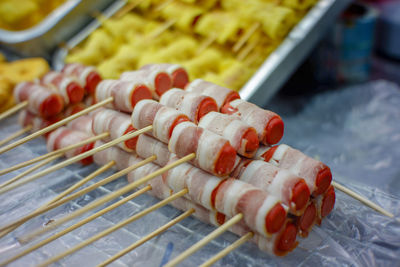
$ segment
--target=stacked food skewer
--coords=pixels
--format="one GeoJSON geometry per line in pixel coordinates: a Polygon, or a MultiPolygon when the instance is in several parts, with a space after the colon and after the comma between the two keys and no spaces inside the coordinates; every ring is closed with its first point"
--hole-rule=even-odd
{"type": "MultiPolygon", "coordinates": [[[[21,242],[26,242],[39,235],[115,198],[127,193],[139,186],[143,188],[116,203],[7,260],[11,262],[96,218],[131,199],[146,192],[164,200],[45,262],[45,265],[52,263],[168,203],[186,212],[182,215],[110,259],[108,263],[192,214],[201,220],[220,227],[209,236],[172,261],[170,265],[176,264],[230,227],[232,231],[244,237],[238,243],[251,239],[261,250],[278,255],[283,255],[295,248],[297,233],[305,237],[315,223],[319,223],[334,207],[335,193],[331,185],[332,175],[327,166],[286,145],[274,145],[279,142],[283,134],[283,122],[277,114],[260,108],[241,99],[237,93],[228,89],[200,80],[189,83],[184,69],[175,65],[164,64],[147,66],[140,71],[123,73],[120,80],[100,80],[94,69],[75,64],[66,66],[63,71],[74,68],[84,70],[73,73],[70,82],[60,83],[50,82],[41,84],[29,83],[19,85],[15,95],[18,101],[28,101],[27,107],[32,114],[22,111],[20,123],[24,126],[32,123],[36,128],[45,127],[32,136],[49,133],[47,138],[48,158],[63,154],[69,159],[21,180],[1,185],[0,194],[75,162],[89,164],[93,161],[102,167],[46,205],[27,215],[2,227],[0,232],[4,236],[30,219],[122,176],[127,174],[130,184],[107,195],[33,233],[20,238],[21,242]],[[67,113],[79,112],[58,121],[40,118],[33,114],[49,115],[42,110],[47,98],[41,96],[49,83],[61,91],[74,81],[78,83],[72,88],[97,88],[94,93],[97,103],[86,109],[78,108],[67,113]],[[112,166],[120,171],[76,193],[70,194],[86,182],[112,166]],[[186,89],[171,89],[172,85],[186,89]],[[131,112],[131,117],[120,111],[131,112]],[[68,123],[67,127],[57,127],[68,123]]],[[[57,105],[66,101],[60,95],[51,97],[57,105]]],[[[1,153],[13,148],[14,143],[0,149],[1,153]]],[[[71,90],[63,90],[71,102],[71,90]]]]}

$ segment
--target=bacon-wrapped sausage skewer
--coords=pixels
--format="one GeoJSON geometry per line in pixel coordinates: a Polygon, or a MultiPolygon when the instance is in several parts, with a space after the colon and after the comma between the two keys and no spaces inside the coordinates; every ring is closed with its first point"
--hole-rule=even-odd
{"type": "Polygon", "coordinates": [[[76,79],[66,75],[67,74],[60,73],[53,71],[51,71],[46,74],[40,79],[40,84],[47,86],[54,86],[63,97],[65,105],[81,102],[85,94],[84,88],[80,86],[79,82],[76,79]]]}
{"type": "Polygon", "coordinates": [[[34,114],[45,118],[57,115],[62,111],[64,107],[64,103],[63,98],[60,94],[40,85],[36,84],[32,82],[22,82],[15,87],[14,92],[14,98],[17,103],[28,102],[27,108],[30,112],[34,114]]]}
{"type": "Polygon", "coordinates": [[[328,188],[332,180],[332,175],[329,167],[319,161],[309,157],[300,151],[284,144],[271,147],[266,146],[259,149],[256,157],[277,166],[281,168],[290,170],[297,175],[305,179],[311,192],[316,195],[323,194],[328,188]]]}

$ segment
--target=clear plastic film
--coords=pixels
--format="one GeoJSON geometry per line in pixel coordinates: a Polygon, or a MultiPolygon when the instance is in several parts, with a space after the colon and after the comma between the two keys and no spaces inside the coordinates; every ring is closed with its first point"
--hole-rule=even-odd
{"type": "MultiPolygon", "coordinates": [[[[276,103],[270,108],[282,115],[286,126],[283,142],[321,160],[331,167],[335,180],[368,198],[393,213],[400,218],[400,168],[398,164],[400,160],[400,88],[384,80],[321,94],[309,99],[303,99],[295,103],[276,103]],[[283,105],[301,107],[294,112],[283,109],[283,105]]],[[[348,196],[336,190],[337,195],[335,208],[320,226],[315,226],[307,239],[300,239],[300,245],[285,257],[270,256],[262,252],[252,243],[246,243],[215,264],[216,266],[395,266],[400,264],[400,223],[374,211],[348,196]]],[[[83,167],[75,164],[0,196],[0,226],[10,222],[46,203],[69,186],[97,169],[95,165],[83,167]]],[[[170,206],[166,206],[118,230],[56,263],[55,266],[95,266],[167,222],[181,213],[170,206]]],[[[113,263],[112,266],[160,266],[180,253],[216,228],[189,217],[113,263]]],[[[133,200],[53,242],[14,262],[11,266],[33,266],[87,239],[97,233],[156,203],[156,199],[146,194],[133,200]]],[[[20,244],[18,238],[98,198],[127,184],[123,177],[115,181],[30,221],[0,240],[0,262],[25,249],[34,243],[20,244]]],[[[40,138],[0,155],[0,168],[5,168],[44,153],[45,149],[44,139],[40,138]]],[[[225,233],[183,262],[180,266],[198,266],[237,239],[234,234],[225,233]]],[[[0,140],[20,128],[16,124],[16,116],[1,122],[0,140]]],[[[51,231],[36,240],[41,240],[116,201],[114,200],[51,231]]],[[[24,170],[24,169],[0,177],[0,183],[11,178],[24,170]]],[[[92,180],[89,185],[114,172],[109,171],[92,180]]]]}

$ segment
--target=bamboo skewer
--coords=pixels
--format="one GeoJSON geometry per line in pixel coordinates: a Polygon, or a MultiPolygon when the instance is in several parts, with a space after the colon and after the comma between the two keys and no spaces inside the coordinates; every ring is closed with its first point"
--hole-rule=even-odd
{"type": "Polygon", "coordinates": [[[27,242],[36,236],[41,234],[74,218],[94,208],[104,204],[109,201],[126,193],[132,190],[138,186],[143,184],[169,170],[185,162],[189,161],[195,157],[194,152],[188,155],[179,159],[174,162],[169,164],[146,176],[111,193],[90,203],[82,208],[50,224],[48,227],[39,229],[33,233],[28,235],[24,238],[20,238],[20,243],[25,243],[27,242]]]}
{"type": "Polygon", "coordinates": [[[199,266],[202,267],[207,267],[211,266],[218,261],[237,248],[243,244],[251,239],[254,235],[252,232],[249,232],[243,236],[227,247],[201,265],[199,266]]]}
{"type": "MultiPolygon", "coordinates": [[[[44,170],[26,178],[25,180],[19,182],[17,186],[21,185],[39,178],[57,170],[65,167],[71,164],[79,161],[98,152],[106,149],[115,145],[119,143],[135,137],[152,129],[152,126],[148,126],[144,128],[127,134],[126,134],[119,138],[113,140],[100,146],[93,149],[80,154],[74,157],[68,159],[62,162],[52,166],[44,170]]],[[[3,189],[0,189],[0,194],[3,193],[3,189]]]]}
{"type": "MultiPolygon", "coordinates": [[[[46,204],[41,208],[27,215],[22,218],[8,224],[0,228],[0,232],[17,224],[21,224],[33,218],[65,203],[89,192],[122,176],[137,168],[138,168],[156,159],[154,155],[142,161],[116,173],[92,185],[77,192],[50,204],[46,204]]],[[[52,223],[52,225],[57,223],[59,221],[52,223]]],[[[72,215],[72,213],[68,215],[72,215]]]]}
{"type": "Polygon", "coordinates": [[[122,205],[138,196],[143,194],[148,191],[151,190],[151,186],[147,186],[135,192],[113,204],[106,208],[101,210],[79,222],[43,240],[29,248],[8,259],[4,262],[0,263],[1,266],[8,264],[20,258],[41,247],[49,243],[70,232],[78,228],[99,217],[111,210],[116,208],[122,205]]]}
{"type": "Polygon", "coordinates": [[[196,211],[194,209],[190,209],[174,219],[160,227],[146,236],[140,239],[128,247],[124,249],[107,260],[102,263],[98,265],[98,267],[102,267],[107,265],[118,259],[149,240],[165,231],[177,223],[188,217],[196,211]]]}
{"type": "Polygon", "coordinates": [[[9,180],[5,182],[0,185],[0,189],[6,187],[2,193],[8,192],[10,190],[14,189],[15,187],[11,185],[11,186],[9,185],[17,181],[28,174],[44,166],[63,155],[63,153],[59,153],[52,156],[32,167],[28,169],[16,176],[9,180]]]}
{"type": "Polygon", "coordinates": [[[112,161],[106,164],[107,165],[102,166],[98,169],[86,177],[70,187],[61,193],[56,197],[50,201],[46,204],[43,206],[48,206],[59,201],[59,200],[63,198],[80,187],[89,181],[93,179],[99,175],[106,171],[115,165],[115,161],[112,161]]]}
{"type": "MultiPolygon", "coordinates": [[[[44,210],[46,207],[52,204],[57,202],[64,197],[73,191],[81,186],[85,183],[99,175],[113,166],[115,164],[113,161],[103,166],[83,179],[63,192],[53,199],[41,207],[34,211],[37,212],[41,211],[38,215],[43,213],[47,211],[48,210],[44,210]]],[[[26,216],[24,218],[20,219],[11,226],[2,232],[0,232],[0,238],[4,236],[17,228],[23,224],[28,220],[31,219],[26,216]],[[26,218],[28,219],[23,219],[26,218]]],[[[68,201],[62,201],[51,207],[53,208],[57,207],[67,202],[68,201]]],[[[81,191],[77,192],[74,198],[78,197],[78,196],[82,195],[81,191]]],[[[4,227],[5,229],[8,225],[4,227]]],[[[99,184],[97,187],[100,186],[99,184]]]]}
{"type": "Polygon", "coordinates": [[[215,42],[218,36],[216,35],[218,34],[215,34],[208,36],[207,39],[206,39],[201,43],[199,48],[197,49],[196,54],[198,55],[200,54],[215,42]]]}
{"type": "Polygon", "coordinates": [[[47,260],[38,266],[46,266],[51,264],[63,258],[88,245],[109,234],[140,218],[141,218],[149,213],[166,205],[172,201],[188,193],[188,189],[184,189],[170,196],[148,208],[115,225],[86,240],[82,242],[76,246],[67,250],[60,254],[47,260]]]}
{"type": "Polygon", "coordinates": [[[253,49],[257,46],[258,42],[259,41],[255,41],[250,43],[249,43],[239,52],[237,56],[237,60],[242,61],[248,56],[253,49]]]}
{"type": "Polygon", "coordinates": [[[4,119],[18,111],[24,108],[28,105],[28,101],[24,101],[20,103],[11,108],[4,112],[0,114],[0,121],[4,119]]]}
{"type": "Polygon", "coordinates": [[[211,241],[226,231],[232,226],[237,223],[243,218],[243,214],[239,213],[230,219],[222,225],[212,232],[206,236],[201,240],[182,253],[172,260],[165,265],[163,266],[166,267],[170,267],[175,266],[188,257],[204,246],[211,241]]]}
{"type": "Polygon", "coordinates": [[[29,125],[11,135],[4,139],[0,141],[0,146],[2,146],[7,143],[16,138],[28,132],[32,129],[32,125],[29,125]]]}
{"type": "Polygon", "coordinates": [[[119,18],[120,18],[131,11],[132,10],[142,3],[145,0],[139,0],[137,1],[128,3],[121,9],[117,12],[115,13],[113,17],[118,19],[119,18]]]}
{"type": "MultiPolygon", "coordinates": [[[[378,205],[366,198],[357,193],[342,185],[334,181],[332,181],[332,185],[337,189],[341,191],[355,199],[359,201],[365,205],[386,216],[393,218],[395,217],[394,214],[384,209],[378,205]]],[[[396,218],[397,221],[400,222],[400,218],[396,218]]]]}
{"type": "Polygon", "coordinates": [[[176,19],[173,19],[166,22],[158,28],[156,29],[152,32],[149,35],[146,39],[146,41],[148,41],[156,38],[176,23],[176,19]]]}
{"type": "Polygon", "coordinates": [[[234,53],[238,52],[241,48],[250,38],[256,31],[261,25],[259,22],[255,22],[242,36],[235,44],[233,47],[233,51],[234,53]]]}
{"type": "Polygon", "coordinates": [[[109,136],[109,132],[107,132],[89,138],[80,142],[68,146],[48,153],[46,154],[32,159],[15,165],[11,167],[1,170],[0,171],[0,175],[2,175],[10,172],[27,166],[37,162],[41,161],[59,153],[64,153],[72,149],[94,142],[98,140],[103,139],[109,136]]]}
{"type": "Polygon", "coordinates": [[[37,137],[49,132],[73,120],[94,110],[98,108],[106,105],[112,102],[113,102],[113,97],[110,97],[87,108],[70,116],[59,121],[28,136],[6,146],[0,148],[0,154],[1,154],[10,150],[37,137]]]}
{"type": "Polygon", "coordinates": [[[168,0],[164,1],[162,2],[164,3],[160,4],[154,8],[154,12],[159,12],[163,9],[170,4],[176,0],[168,0]]]}

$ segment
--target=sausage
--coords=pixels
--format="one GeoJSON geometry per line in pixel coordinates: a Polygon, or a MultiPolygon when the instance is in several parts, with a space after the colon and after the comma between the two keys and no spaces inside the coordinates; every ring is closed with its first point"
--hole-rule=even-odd
{"type": "Polygon", "coordinates": [[[256,152],[259,146],[259,144],[256,130],[252,127],[242,121],[237,117],[224,114],[216,112],[210,112],[201,119],[198,126],[211,131],[226,138],[235,149],[237,153],[248,158],[252,158],[256,152]]]}
{"type": "Polygon", "coordinates": [[[84,88],[80,86],[79,82],[75,79],[64,74],[55,71],[51,71],[46,74],[40,79],[40,83],[46,86],[54,86],[59,93],[63,96],[64,101],[66,105],[81,102],[85,94],[84,88]]]}
{"type": "Polygon", "coordinates": [[[228,140],[208,130],[201,128],[190,122],[182,122],[175,127],[172,133],[168,146],[170,151],[174,153],[179,157],[185,156],[191,153],[196,153],[195,159],[191,161],[194,165],[217,176],[227,176],[234,169],[236,158],[236,151],[230,144],[228,140]]]}
{"type": "Polygon", "coordinates": [[[172,82],[172,87],[174,88],[178,88],[183,89],[188,84],[189,80],[189,76],[186,70],[181,66],[177,64],[171,64],[163,63],[161,64],[148,64],[142,67],[141,70],[160,70],[165,72],[169,74],[172,82]]]}
{"type": "Polygon", "coordinates": [[[283,135],[284,131],[284,124],[280,116],[275,113],[271,111],[265,110],[253,104],[241,99],[237,99],[226,104],[221,108],[221,112],[227,114],[237,116],[251,126],[255,128],[258,134],[259,141],[265,145],[270,145],[278,143],[281,139],[283,135]]]}
{"type": "Polygon", "coordinates": [[[97,72],[95,68],[91,66],[87,66],[77,63],[71,63],[65,65],[61,72],[67,75],[73,76],[73,77],[77,78],[80,83],[81,87],[82,85],[86,91],[86,93],[90,94],[94,94],[96,90],[97,85],[101,82],[102,79],[99,73],[97,72]]]}
{"type": "Polygon", "coordinates": [[[212,97],[216,102],[218,106],[218,111],[225,105],[236,99],[240,99],[238,92],[232,90],[215,84],[201,79],[196,79],[187,85],[185,88],[186,91],[208,96],[212,97]]]}
{"type": "Polygon", "coordinates": [[[210,97],[193,93],[188,92],[180,89],[175,88],[168,91],[160,98],[160,104],[164,105],[168,107],[173,108],[181,112],[189,117],[189,119],[197,124],[203,116],[212,111],[218,111],[218,107],[214,99],[210,97]]]}
{"type": "Polygon", "coordinates": [[[164,93],[172,87],[172,81],[168,73],[158,68],[150,68],[146,69],[143,69],[135,71],[125,72],[121,74],[120,79],[127,81],[133,81],[140,82],[147,85],[152,92],[153,98],[158,100],[164,93]]]}

